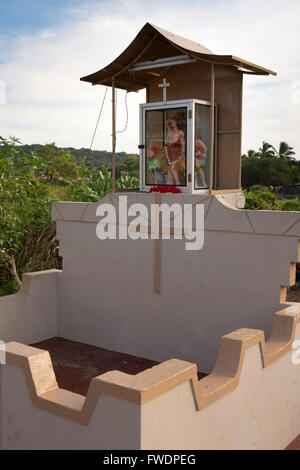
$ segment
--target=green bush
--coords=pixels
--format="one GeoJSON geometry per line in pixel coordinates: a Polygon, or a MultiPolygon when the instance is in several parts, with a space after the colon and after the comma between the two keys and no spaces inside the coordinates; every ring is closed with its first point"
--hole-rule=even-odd
{"type": "Polygon", "coordinates": [[[281,210],[284,211],[300,211],[300,199],[298,198],[294,198],[296,199],[287,200],[283,200],[281,203],[281,210]]]}
{"type": "Polygon", "coordinates": [[[244,191],[246,201],[245,205],[245,209],[256,210],[280,210],[280,204],[273,193],[271,188],[264,187],[260,186],[252,186],[249,191],[244,191]]]}
{"type": "MultiPolygon", "coordinates": [[[[17,291],[20,286],[23,273],[61,267],[61,262],[58,253],[55,231],[55,225],[51,220],[51,200],[66,200],[88,202],[96,202],[100,200],[112,190],[112,174],[106,166],[94,168],[89,170],[82,159],[79,165],[69,153],[56,149],[54,144],[42,147],[39,151],[28,153],[23,152],[19,141],[14,138],[5,139],[0,136],[0,296],[11,294],[17,291]]],[[[121,168],[116,185],[118,189],[136,189],[139,185],[138,177],[121,168]]],[[[129,160],[125,162],[128,167],[136,165],[136,157],[132,156],[129,160]]]]}
{"type": "Polygon", "coordinates": [[[7,279],[7,277],[2,278],[4,279],[0,279],[0,297],[3,296],[13,294],[17,292],[19,288],[15,280],[7,279]]]}

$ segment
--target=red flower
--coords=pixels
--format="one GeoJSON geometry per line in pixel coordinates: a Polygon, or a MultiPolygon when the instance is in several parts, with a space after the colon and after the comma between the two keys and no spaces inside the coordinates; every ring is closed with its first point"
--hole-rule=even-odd
{"type": "Polygon", "coordinates": [[[173,186],[152,186],[149,192],[151,193],[155,192],[156,193],[171,193],[176,194],[181,193],[181,191],[179,187],[173,186]]]}

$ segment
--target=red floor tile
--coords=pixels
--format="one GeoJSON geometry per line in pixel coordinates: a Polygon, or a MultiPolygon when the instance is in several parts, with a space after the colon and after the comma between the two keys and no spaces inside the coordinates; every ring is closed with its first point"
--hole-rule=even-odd
{"type": "MultiPolygon", "coordinates": [[[[48,340],[33,344],[32,346],[49,351],[59,387],[79,394],[86,395],[92,378],[111,370],[117,370],[134,375],[144,370],[159,364],[159,362],[130,355],[116,352],[78,342],[68,340],[56,337],[48,340]]],[[[199,379],[206,375],[198,373],[199,379]]]]}
{"type": "Polygon", "coordinates": [[[300,450],[300,435],[298,435],[297,438],[288,445],[285,450],[300,450]]]}

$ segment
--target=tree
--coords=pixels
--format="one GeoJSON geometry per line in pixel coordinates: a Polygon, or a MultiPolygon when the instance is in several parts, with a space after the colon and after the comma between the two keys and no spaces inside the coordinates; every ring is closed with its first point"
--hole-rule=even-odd
{"type": "Polygon", "coordinates": [[[293,186],[300,182],[300,166],[286,159],[281,159],[274,157],[264,157],[266,158],[247,159],[243,161],[242,170],[242,187],[249,187],[254,185],[271,186],[293,186]]]}
{"type": "MultiPolygon", "coordinates": [[[[21,279],[24,272],[41,270],[61,267],[61,261],[59,257],[55,232],[55,225],[51,220],[50,212],[51,206],[51,200],[68,200],[92,202],[96,202],[110,192],[112,187],[112,180],[111,173],[106,166],[99,166],[89,169],[83,155],[76,156],[63,149],[59,149],[53,144],[45,146],[23,146],[18,139],[13,137],[6,139],[0,136],[0,295],[6,295],[16,292],[21,285],[21,279]],[[62,183],[60,176],[64,179],[62,183]]],[[[116,188],[125,189],[138,188],[139,184],[138,178],[121,168],[116,188]]],[[[130,155],[124,166],[132,173],[138,171],[138,159],[136,155],[130,155]]],[[[124,161],[127,154],[119,153],[119,165],[124,161]]]]}
{"type": "Polygon", "coordinates": [[[280,143],[278,151],[276,151],[276,155],[277,154],[279,158],[284,158],[290,160],[295,160],[295,158],[293,157],[295,154],[293,147],[292,147],[286,142],[284,141],[280,142],[280,143]]]}
{"type": "Polygon", "coordinates": [[[48,180],[55,180],[60,177],[66,179],[73,179],[77,177],[77,164],[76,157],[69,152],[62,149],[57,148],[53,142],[40,148],[35,151],[37,155],[44,164],[44,170],[43,172],[48,180]]]}
{"type": "Polygon", "coordinates": [[[36,233],[39,229],[47,224],[51,223],[50,214],[50,202],[48,198],[47,188],[36,177],[36,172],[43,170],[43,163],[34,155],[20,156],[16,157],[16,139],[10,139],[6,140],[2,139],[0,166],[0,225],[1,229],[0,246],[0,265],[9,270],[17,285],[21,286],[20,273],[16,264],[16,258],[26,242],[29,233],[36,233]]]}
{"type": "Polygon", "coordinates": [[[10,157],[15,157],[19,155],[20,151],[20,140],[15,137],[10,137],[7,139],[0,136],[0,159],[10,157]]]}
{"type": "Polygon", "coordinates": [[[138,156],[134,154],[130,154],[129,156],[125,158],[123,162],[118,165],[118,169],[120,173],[120,175],[122,171],[128,172],[130,176],[135,176],[133,177],[139,178],[139,160],[138,156]]]}
{"type": "MultiPolygon", "coordinates": [[[[78,168],[76,158],[68,152],[63,150],[59,150],[56,156],[53,167],[57,176],[66,179],[73,179],[77,178],[78,174],[78,168]]],[[[82,166],[83,168],[83,163],[82,166]]]]}
{"type": "Polygon", "coordinates": [[[274,147],[270,144],[264,141],[263,140],[262,147],[260,147],[258,153],[257,151],[257,156],[260,158],[271,158],[275,156],[275,151],[274,147]]]}
{"type": "Polygon", "coordinates": [[[258,152],[250,150],[242,156],[242,185],[249,188],[249,187],[254,185],[271,186],[283,186],[290,187],[294,186],[300,182],[300,162],[296,161],[293,157],[295,153],[292,147],[284,141],[280,142],[279,150],[278,151],[269,143],[264,140],[258,152]]]}
{"type": "Polygon", "coordinates": [[[258,155],[256,151],[251,149],[247,151],[247,153],[242,155],[242,159],[246,159],[250,158],[248,159],[258,158],[258,155]]]}

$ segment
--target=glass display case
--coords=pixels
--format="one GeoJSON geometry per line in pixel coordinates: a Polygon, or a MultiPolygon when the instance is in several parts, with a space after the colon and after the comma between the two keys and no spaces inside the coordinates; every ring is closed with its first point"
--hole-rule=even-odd
{"type": "MultiPolygon", "coordinates": [[[[147,191],[153,186],[179,186],[182,192],[191,193],[207,190],[209,186],[210,148],[210,102],[195,100],[180,100],[163,103],[149,103],[140,105],[140,172],[141,190],[147,191]]],[[[217,178],[215,172],[216,162],[214,157],[213,166],[213,179],[217,178]]],[[[214,155],[216,154],[216,141],[214,147],[214,155]]]]}

